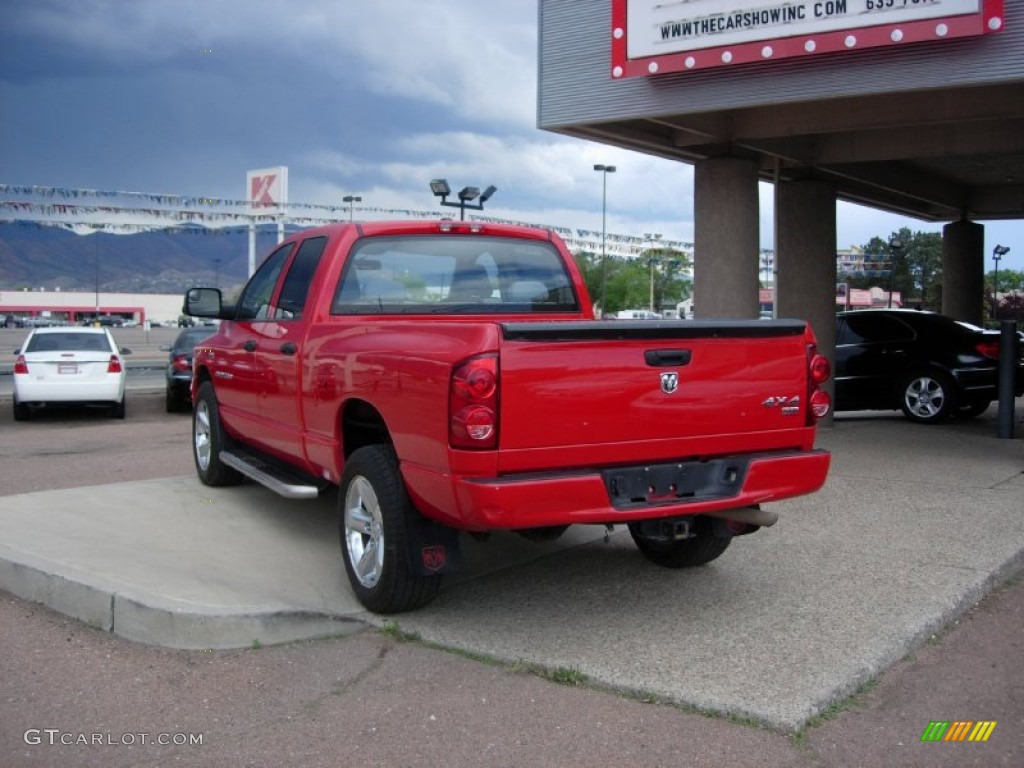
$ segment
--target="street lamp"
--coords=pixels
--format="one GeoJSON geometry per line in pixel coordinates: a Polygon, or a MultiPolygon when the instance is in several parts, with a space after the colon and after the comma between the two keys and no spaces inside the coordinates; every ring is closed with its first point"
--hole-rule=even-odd
{"type": "Polygon", "coordinates": [[[342,198],[343,202],[348,203],[349,205],[349,219],[352,223],[354,216],[354,202],[361,202],[362,200],[361,196],[346,195],[342,198]]]}
{"type": "Polygon", "coordinates": [[[603,181],[602,188],[602,244],[601,267],[601,292],[600,301],[602,318],[606,310],[607,261],[606,244],[606,207],[607,174],[616,172],[616,167],[612,165],[594,164],[594,171],[601,172],[603,181]]]}
{"type": "MultiPolygon", "coordinates": [[[[652,254],[648,259],[650,270],[650,286],[649,311],[654,314],[654,285],[655,265],[660,263],[660,259],[656,256],[652,254]]],[[[661,239],[663,235],[655,233],[644,233],[644,239],[657,244],[661,239]]],[[[650,249],[655,250],[655,246],[650,249]]]]}
{"type": "Polygon", "coordinates": [[[896,262],[899,251],[903,249],[903,243],[898,237],[894,236],[889,239],[890,261],[890,280],[888,296],[888,308],[892,308],[892,299],[894,291],[894,285],[896,266],[896,262]]]}
{"type": "Polygon", "coordinates": [[[997,244],[994,248],[993,253],[993,259],[995,267],[994,275],[993,296],[993,310],[992,315],[994,320],[998,320],[998,316],[999,302],[998,298],[999,278],[999,263],[1002,257],[1011,250],[1008,247],[997,244]]]}
{"type": "Polygon", "coordinates": [[[482,211],[485,203],[497,190],[496,186],[490,185],[482,193],[478,187],[464,187],[458,193],[458,202],[447,200],[447,196],[451,194],[451,190],[446,179],[435,179],[430,182],[431,191],[434,195],[441,198],[440,205],[460,208],[460,220],[465,220],[465,209],[482,211]],[[471,202],[478,198],[476,205],[471,202]]]}

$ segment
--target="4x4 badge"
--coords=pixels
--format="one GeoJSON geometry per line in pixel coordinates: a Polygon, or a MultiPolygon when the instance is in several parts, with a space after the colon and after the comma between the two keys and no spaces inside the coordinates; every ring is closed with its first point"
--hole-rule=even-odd
{"type": "Polygon", "coordinates": [[[679,379],[678,373],[674,372],[660,373],[661,385],[662,391],[667,394],[672,394],[678,389],[679,379]]]}

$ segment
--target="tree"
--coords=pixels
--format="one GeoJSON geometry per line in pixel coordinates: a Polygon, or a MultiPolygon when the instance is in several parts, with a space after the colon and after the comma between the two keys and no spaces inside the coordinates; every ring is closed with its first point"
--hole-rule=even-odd
{"type": "Polygon", "coordinates": [[[942,239],[940,233],[911,232],[910,228],[901,228],[885,240],[876,236],[862,247],[866,262],[889,265],[884,274],[880,274],[881,270],[870,270],[862,274],[848,276],[844,278],[853,288],[866,288],[872,285],[882,285],[885,289],[900,293],[903,305],[918,305],[927,309],[939,309],[941,305],[941,269],[942,239]],[[892,241],[900,241],[901,247],[895,250],[889,246],[892,241]]]}

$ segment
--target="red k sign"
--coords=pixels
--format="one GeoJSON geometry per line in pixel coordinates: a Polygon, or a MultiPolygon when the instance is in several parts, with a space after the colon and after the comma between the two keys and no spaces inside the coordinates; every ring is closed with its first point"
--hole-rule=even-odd
{"type": "Polygon", "coordinates": [[[274,206],[276,203],[270,192],[276,178],[276,174],[269,174],[271,175],[257,176],[252,177],[250,181],[250,201],[254,207],[274,206]]]}

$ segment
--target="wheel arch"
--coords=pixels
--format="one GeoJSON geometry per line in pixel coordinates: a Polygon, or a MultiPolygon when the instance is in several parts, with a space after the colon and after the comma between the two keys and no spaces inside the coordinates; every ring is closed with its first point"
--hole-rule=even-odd
{"type": "Polygon", "coordinates": [[[391,433],[383,416],[373,404],[361,398],[349,398],[342,406],[338,414],[337,429],[343,459],[347,460],[357,449],[370,445],[394,445],[391,433]]]}

